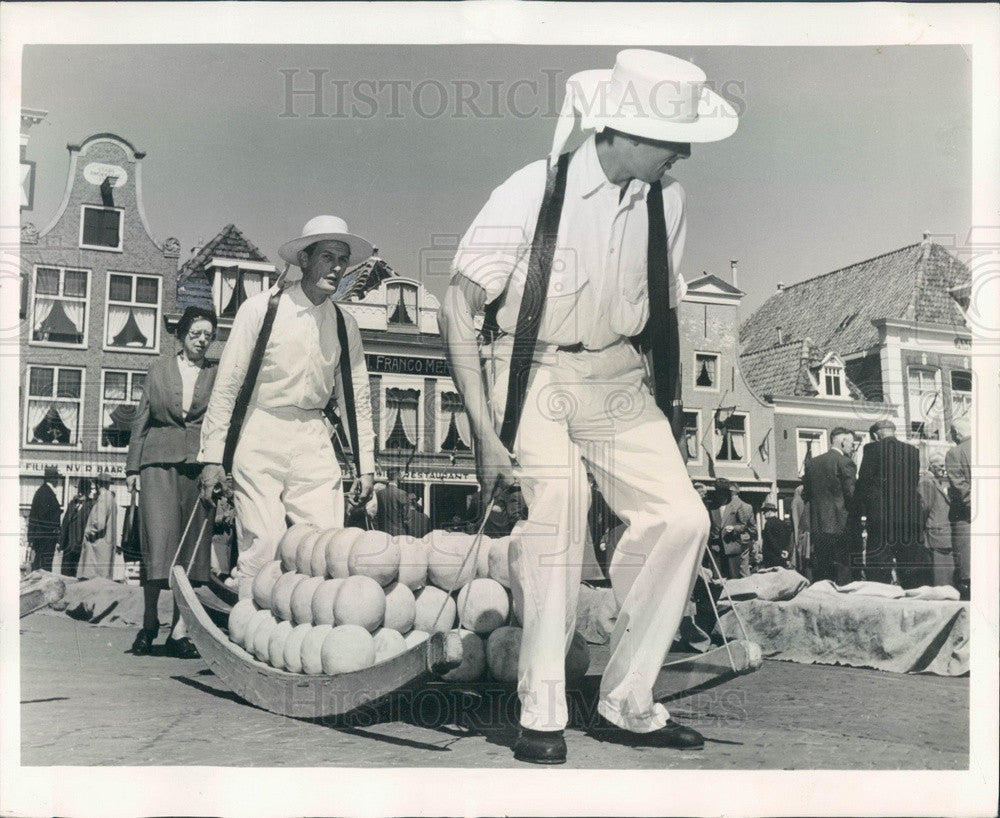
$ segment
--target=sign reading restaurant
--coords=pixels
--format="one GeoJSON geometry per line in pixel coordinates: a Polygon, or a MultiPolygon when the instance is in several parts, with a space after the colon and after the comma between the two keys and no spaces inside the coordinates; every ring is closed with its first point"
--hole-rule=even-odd
{"type": "Polygon", "coordinates": [[[366,365],[369,373],[382,373],[405,374],[444,377],[450,377],[450,370],[446,361],[442,358],[434,358],[407,356],[379,354],[366,354],[366,365]]]}

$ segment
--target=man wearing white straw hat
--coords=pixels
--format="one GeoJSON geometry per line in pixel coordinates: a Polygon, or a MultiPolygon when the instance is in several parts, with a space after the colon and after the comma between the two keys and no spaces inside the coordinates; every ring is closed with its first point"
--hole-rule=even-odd
{"type": "Polygon", "coordinates": [[[516,527],[509,552],[513,591],[524,617],[518,668],[521,731],[514,749],[515,758],[535,764],[566,761],[564,655],[572,637],[586,528],[589,470],[613,511],[628,525],[609,568],[613,589],[621,606],[601,687],[595,735],[609,741],[684,749],[702,749],[703,737],[672,720],[664,705],[653,701],[652,688],[690,596],[709,533],[709,517],[686,472],[674,432],[679,429],[679,353],[676,314],[684,283],[677,274],[685,237],[684,193],[666,170],[691,154],[691,143],[723,140],[735,131],[738,117],[731,105],[707,88],[705,73],[691,63],[657,52],[632,48],[619,53],[613,70],[585,71],[570,77],[549,160],[526,165],[495,190],[461,241],[439,319],[453,374],[469,415],[479,476],[486,490],[518,480],[529,505],[529,518],[516,527]],[[560,154],[579,113],[582,128],[597,131],[571,154],[560,154]],[[477,343],[488,351],[485,383],[477,343]],[[474,316],[486,316],[477,337],[474,316]]]}
{"type": "Polygon", "coordinates": [[[341,470],[332,448],[330,428],[323,414],[334,398],[344,419],[356,418],[351,434],[359,476],[358,502],[367,500],[373,488],[374,444],[368,377],[357,321],[330,300],[350,262],[364,260],[372,254],[372,244],[350,232],[343,218],[321,215],[306,223],[301,235],[283,244],[278,254],[290,265],[275,288],[251,297],[240,307],[221,358],[213,392],[203,423],[199,461],[206,464],[201,477],[202,495],[207,501],[224,483],[227,470],[232,472],[239,556],[231,578],[242,594],[249,592],[250,580],[274,554],[288,522],[308,522],[324,528],[343,526],[344,500],[341,470]]]}

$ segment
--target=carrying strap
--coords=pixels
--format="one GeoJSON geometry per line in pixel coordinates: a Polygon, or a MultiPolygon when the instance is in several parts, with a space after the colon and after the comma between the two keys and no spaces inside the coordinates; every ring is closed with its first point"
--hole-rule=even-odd
{"type": "Polygon", "coordinates": [[[555,165],[548,168],[544,195],[538,216],[521,303],[516,324],[510,366],[506,404],[499,437],[506,449],[512,450],[524,404],[544,305],[544,298],[547,291],[565,194],[570,153],[563,153],[555,165]]]}
{"type": "MultiPolygon", "coordinates": [[[[224,447],[223,466],[227,473],[231,472],[235,452],[250,400],[256,383],[273,326],[281,294],[284,290],[280,288],[270,296],[262,325],[253,350],[246,374],[236,400],[224,447]]],[[[344,391],[348,428],[357,474],[360,475],[360,457],[355,398],[350,360],[350,350],[345,320],[341,308],[334,303],[337,320],[337,334],[340,347],[340,376],[344,391]]],[[[335,428],[339,425],[335,411],[336,399],[334,395],[323,411],[335,428]]]]}
{"type": "MultiPolygon", "coordinates": [[[[360,477],[361,473],[360,458],[360,449],[352,371],[351,367],[349,339],[347,333],[346,322],[341,307],[334,303],[337,319],[337,334],[340,347],[340,374],[347,416],[347,423],[353,457],[353,462],[356,476],[360,477]]],[[[334,419],[330,418],[336,399],[335,395],[328,404],[324,411],[335,427],[335,435],[337,423],[334,419]]]]}
{"type": "Polygon", "coordinates": [[[278,305],[283,289],[278,288],[269,298],[263,322],[253,350],[247,370],[236,399],[226,438],[223,456],[223,467],[226,473],[231,473],[234,456],[251,397],[256,384],[265,351],[273,326],[278,305]]]}
{"type": "Polygon", "coordinates": [[[681,366],[677,306],[671,304],[671,272],[661,182],[651,184],[646,198],[648,219],[647,279],[648,287],[649,315],[646,325],[640,334],[632,338],[633,345],[641,352],[651,352],[655,402],[671,424],[675,439],[679,441],[683,433],[683,417],[681,397],[681,366]]]}

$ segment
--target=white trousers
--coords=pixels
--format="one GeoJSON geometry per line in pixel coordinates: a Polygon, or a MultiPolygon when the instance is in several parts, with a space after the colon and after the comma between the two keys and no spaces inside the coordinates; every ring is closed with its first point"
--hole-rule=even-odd
{"type": "Polygon", "coordinates": [[[320,411],[291,407],[272,410],[251,408],[246,419],[234,457],[232,470],[239,555],[233,575],[237,580],[255,576],[262,566],[275,558],[281,538],[289,524],[308,522],[323,528],[342,527],[344,520],[344,500],[341,470],[333,451],[328,424],[320,411]]]}
{"type": "Polygon", "coordinates": [[[529,508],[528,519],[515,526],[510,553],[513,593],[521,608],[524,628],[518,665],[518,686],[522,727],[544,731],[561,730],[568,721],[563,660],[574,630],[590,496],[585,468],[591,472],[610,507],[628,525],[609,567],[613,589],[621,608],[611,640],[611,658],[602,678],[598,711],[610,721],[632,732],[648,732],[662,727],[669,717],[667,709],[652,700],[652,687],[679,626],[696,577],[709,532],[709,517],[691,482],[668,423],[645,386],[642,359],[627,341],[597,352],[549,352],[536,363],[514,449],[519,466],[518,476],[529,508]]]}

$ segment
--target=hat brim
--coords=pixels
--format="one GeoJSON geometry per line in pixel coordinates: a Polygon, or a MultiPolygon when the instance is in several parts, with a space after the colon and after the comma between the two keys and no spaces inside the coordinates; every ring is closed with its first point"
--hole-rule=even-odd
{"type": "Polygon", "coordinates": [[[298,252],[313,244],[321,241],[334,240],[343,242],[350,247],[351,263],[358,263],[370,257],[373,253],[373,245],[362,237],[347,233],[322,233],[300,237],[291,240],[282,245],[278,251],[281,258],[288,263],[294,266],[298,267],[298,252]]]}
{"type": "Polygon", "coordinates": [[[734,107],[721,96],[706,86],[699,102],[697,118],[690,122],[680,122],[651,114],[647,115],[630,114],[610,115],[582,110],[580,104],[585,100],[594,101],[601,85],[610,82],[613,71],[609,69],[597,69],[578,72],[569,78],[567,86],[573,85],[580,90],[575,100],[575,109],[599,130],[607,127],[623,133],[661,141],[689,143],[706,143],[720,141],[732,135],[738,127],[739,117],[734,107]]]}

